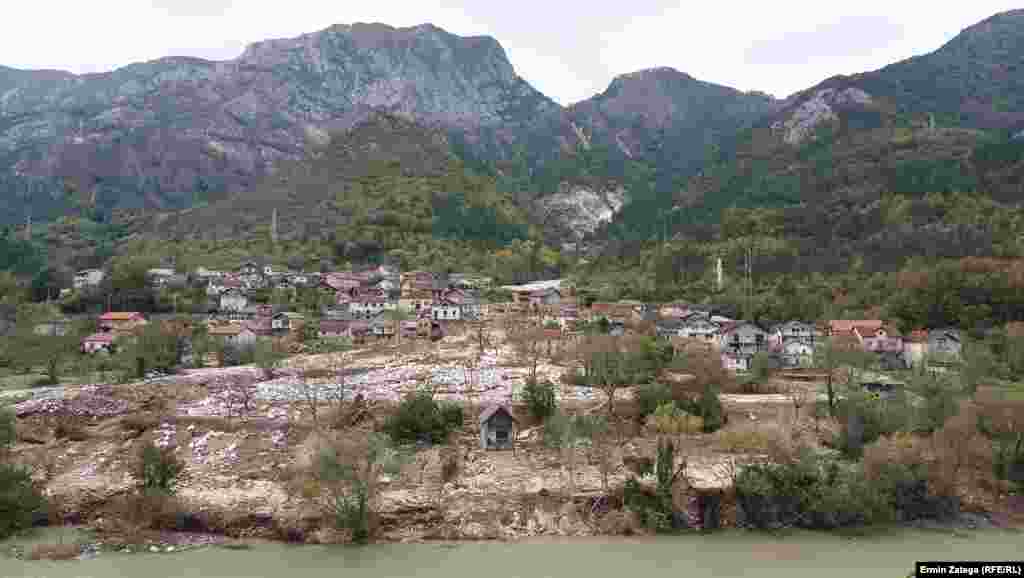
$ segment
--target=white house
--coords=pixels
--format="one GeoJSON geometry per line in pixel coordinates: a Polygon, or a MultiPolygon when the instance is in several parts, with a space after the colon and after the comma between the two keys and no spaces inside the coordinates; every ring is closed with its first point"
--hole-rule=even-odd
{"type": "Polygon", "coordinates": [[[99,285],[105,277],[105,273],[99,269],[86,269],[77,272],[74,277],[73,282],[74,288],[79,290],[89,287],[94,287],[99,285]]]}
{"type": "Polygon", "coordinates": [[[384,311],[397,309],[398,304],[389,301],[383,297],[375,296],[368,296],[355,299],[349,302],[349,311],[352,315],[367,318],[374,316],[384,311]]]}
{"type": "Polygon", "coordinates": [[[291,331],[300,327],[304,323],[305,317],[301,314],[293,312],[282,312],[273,316],[271,322],[271,329],[274,331],[291,331]]]}
{"type": "Polygon", "coordinates": [[[736,372],[744,372],[749,371],[751,358],[750,356],[742,355],[735,355],[724,351],[721,355],[722,364],[725,369],[736,372]]]}
{"type": "Polygon", "coordinates": [[[220,305],[219,307],[221,311],[241,311],[248,306],[248,299],[244,293],[237,289],[229,289],[220,294],[220,305]]]}
{"type": "Polygon", "coordinates": [[[435,320],[457,320],[461,319],[461,308],[459,305],[440,302],[442,303],[435,303],[431,305],[431,317],[435,320]]]}
{"type": "Polygon", "coordinates": [[[800,341],[814,344],[816,335],[816,331],[813,325],[796,320],[783,323],[772,327],[769,331],[769,340],[780,345],[792,341],[800,341]]]}
{"type": "Polygon", "coordinates": [[[798,367],[809,367],[813,364],[814,350],[814,345],[808,342],[799,340],[793,340],[780,344],[774,350],[777,354],[782,366],[791,368],[798,367]]]}
{"type": "Polygon", "coordinates": [[[738,322],[722,327],[718,337],[719,347],[724,351],[745,356],[751,356],[765,349],[767,333],[753,323],[745,322],[738,322]]]}
{"type": "Polygon", "coordinates": [[[109,332],[104,332],[91,335],[83,339],[81,343],[81,352],[90,354],[103,351],[103,352],[111,353],[115,336],[109,332]]]}
{"type": "Polygon", "coordinates": [[[720,333],[721,329],[720,325],[701,315],[694,315],[684,320],[682,324],[677,331],[677,336],[685,338],[695,338],[704,340],[708,342],[716,342],[720,333]]]}
{"type": "Polygon", "coordinates": [[[236,323],[229,323],[225,324],[214,324],[209,327],[208,332],[210,337],[221,340],[232,345],[250,345],[256,342],[257,336],[247,325],[236,323]]]}
{"type": "Polygon", "coordinates": [[[175,272],[174,269],[166,268],[152,268],[147,270],[146,277],[148,282],[152,285],[158,287],[165,285],[168,279],[175,276],[175,272]]]}

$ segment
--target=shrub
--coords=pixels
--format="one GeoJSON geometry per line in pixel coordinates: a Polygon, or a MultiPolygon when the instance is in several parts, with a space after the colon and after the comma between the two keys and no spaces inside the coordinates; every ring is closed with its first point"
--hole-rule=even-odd
{"type": "Polygon", "coordinates": [[[835,445],[846,457],[857,459],[861,456],[865,445],[873,443],[882,436],[888,436],[906,429],[909,424],[909,411],[903,399],[882,400],[875,396],[857,392],[836,404],[836,410],[841,426],[835,445]]]}
{"type": "Polygon", "coordinates": [[[705,387],[703,391],[698,397],[685,399],[680,405],[683,410],[702,419],[702,432],[707,433],[712,433],[723,427],[727,422],[727,417],[718,395],[717,389],[710,385],[705,387]]]}
{"type": "Polygon", "coordinates": [[[527,405],[530,415],[535,419],[539,421],[543,421],[555,413],[557,406],[555,391],[555,385],[549,381],[540,382],[532,380],[528,380],[523,390],[523,400],[527,405]]]}
{"type": "Polygon", "coordinates": [[[658,442],[656,463],[654,469],[657,485],[654,492],[646,491],[634,477],[626,481],[623,494],[624,505],[637,515],[642,525],[660,533],[677,531],[686,528],[685,518],[674,509],[672,489],[675,475],[675,447],[670,439],[663,439],[658,442]]]}
{"type": "Polygon", "coordinates": [[[464,411],[462,406],[455,402],[443,402],[439,404],[442,420],[448,431],[455,431],[462,428],[464,424],[464,411]]]}
{"type": "Polygon", "coordinates": [[[150,442],[142,447],[139,454],[136,476],[145,492],[156,492],[166,494],[173,494],[178,476],[184,468],[184,464],[180,461],[171,448],[160,448],[150,442]]]}
{"type": "Polygon", "coordinates": [[[653,413],[662,405],[673,400],[672,390],[668,385],[661,383],[647,383],[639,386],[636,390],[636,397],[639,413],[641,418],[645,418],[653,413]]]}
{"type": "Polygon", "coordinates": [[[34,514],[45,508],[45,500],[33,484],[29,471],[11,464],[0,464],[0,539],[7,538],[15,533],[31,526],[34,514]]]}
{"type": "Polygon", "coordinates": [[[741,470],[736,479],[737,501],[747,524],[759,528],[774,528],[790,526],[819,529],[886,523],[898,520],[910,520],[922,518],[942,518],[956,511],[958,504],[955,498],[932,492],[926,477],[927,469],[920,463],[877,462],[877,455],[864,465],[846,463],[805,453],[801,460],[789,463],[752,465],[741,470]]]}
{"type": "Polygon", "coordinates": [[[733,453],[764,453],[768,451],[771,445],[771,441],[768,435],[755,429],[746,429],[742,430],[724,430],[719,433],[719,446],[722,451],[733,453]]]}
{"type": "Polygon", "coordinates": [[[703,420],[699,417],[680,410],[673,402],[666,402],[659,406],[655,412],[648,418],[648,422],[658,433],[669,435],[688,434],[703,431],[703,420]]]}
{"type": "Polygon", "coordinates": [[[12,445],[16,440],[16,426],[15,415],[12,411],[5,409],[0,409],[0,452],[12,445]]]}
{"type": "Polygon", "coordinates": [[[406,397],[399,405],[396,412],[386,419],[383,429],[395,442],[408,443],[428,439],[432,443],[441,443],[446,440],[450,432],[462,426],[463,414],[461,406],[453,403],[439,404],[430,392],[417,392],[406,397]]]}

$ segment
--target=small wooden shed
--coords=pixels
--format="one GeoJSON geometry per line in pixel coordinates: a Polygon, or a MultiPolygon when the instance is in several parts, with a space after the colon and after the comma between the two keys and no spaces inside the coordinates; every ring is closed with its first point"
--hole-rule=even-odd
{"type": "Polygon", "coordinates": [[[509,408],[503,405],[494,405],[486,409],[481,413],[479,421],[480,427],[480,449],[491,450],[513,449],[516,427],[518,423],[509,408]]]}

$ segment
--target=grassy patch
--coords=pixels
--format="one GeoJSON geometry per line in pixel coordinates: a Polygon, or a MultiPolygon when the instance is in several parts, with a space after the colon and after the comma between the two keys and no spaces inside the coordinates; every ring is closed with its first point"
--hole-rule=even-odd
{"type": "Polygon", "coordinates": [[[34,560],[71,560],[77,558],[81,552],[81,548],[78,544],[72,543],[60,543],[56,544],[38,544],[33,547],[29,555],[29,559],[34,560]]]}

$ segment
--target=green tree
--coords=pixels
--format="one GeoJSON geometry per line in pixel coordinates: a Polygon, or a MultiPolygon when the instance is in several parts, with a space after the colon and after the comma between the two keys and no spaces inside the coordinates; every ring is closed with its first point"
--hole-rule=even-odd
{"type": "Polygon", "coordinates": [[[0,463],[0,539],[4,539],[31,526],[34,514],[44,508],[46,504],[45,499],[34,485],[29,471],[21,467],[12,464],[0,463]]]}
{"type": "Polygon", "coordinates": [[[0,409],[0,456],[2,456],[4,451],[16,442],[16,424],[15,415],[12,411],[5,409],[0,409]]]}
{"type": "Polygon", "coordinates": [[[553,415],[557,411],[557,406],[555,386],[552,382],[546,380],[540,382],[528,379],[523,389],[523,400],[526,404],[531,415],[537,420],[542,421],[553,415]]]}
{"type": "Polygon", "coordinates": [[[836,399],[835,377],[837,372],[844,367],[850,370],[849,374],[852,381],[854,373],[853,369],[862,366],[867,362],[863,351],[840,344],[833,338],[829,337],[816,345],[814,351],[814,365],[826,374],[827,401],[830,415],[835,415],[836,399]]]}
{"type": "Polygon", "coordinates": [[[543,436],[544,444],[552,448],[557,448],[563,452],[568,476],[567,492],[571,496],[575,494],[575,484],[578,449],[590,444],[594,438],[608,428],[608,422],[599,416],[580,415],[570,416],[556,412],[544,422],[543,436]]]}
{"type": "Polygon", "coordinates": [[[379,480],[382,474],[398,475],[406,458],[394,446],[387,435],[371,432],[364,438],[349,440],[322,449],[319,455],[317,478],[327,492],[327,509],[334,516],[338,529],[350,530],[354,543],[366,543],[372,539],[375,526],[374,519],[378,510],[379,480]]]}
{"type": "Polygon", "coordinates": [[[184,469],[184,463],[176,456],[172,448],[161,448],[152,443],[148,443],[140,449],[137,464],[136,477],[143,492],[154,492],[164,494],[171,494],[175,491],[179,475],[184,469]]]}
{"type": "Polygon", "coordinates": [[[128,373],[138,378],[143,378],[148,370],[155,370],[169,371],[180,363],[184,350],[184,344],[181,337],[169,331],[165,331],[161,323],[151,322],[143,328],[126,349],[121,358],[129,364],[128,373]]]}

